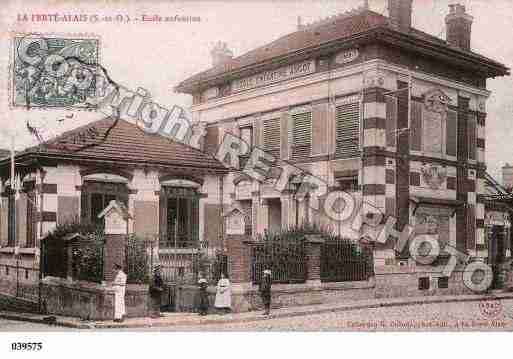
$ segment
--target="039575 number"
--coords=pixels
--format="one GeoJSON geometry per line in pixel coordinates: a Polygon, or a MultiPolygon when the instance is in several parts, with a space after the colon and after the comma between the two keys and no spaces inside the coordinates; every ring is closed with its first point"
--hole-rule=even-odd
{"type": "Polygon", "coordinates": [[[38,351],[42,350],[43,346],[41,342],[13,342],[11,345],[11,350],[14,351],[38,351]]]}

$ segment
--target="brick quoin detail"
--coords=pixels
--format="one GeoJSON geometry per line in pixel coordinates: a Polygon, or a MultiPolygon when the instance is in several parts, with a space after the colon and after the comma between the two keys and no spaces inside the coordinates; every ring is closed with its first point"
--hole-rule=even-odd
{"type": "MultiPolygon", "coordinates": [[[[397,156],[398,154],[396,169],[396,201],[397,220],[396,228],[401,231],[405,225],[409,224],[409,220],[410,172],[410,162],[407,156],[409,153],[410,144],[408,135],[402,135],[397,137],[397,156]]],[[[408,128],[408,91],[402,91],[398,93],[397,110],[397,128],[408,128]]],[[[408,83],[400,81],[397,82],[398,89],[402,89],[408,87],[408,83]]],[[[393,241],[387,241],[387,244],[390,243],[389,247],[393,246],[393,241]]]]}
{"type": "MultiPolygon", "coordinates": [[[[461,97],[458,97],[458,147],[457,158],[459,163],[467,163],[468,159],[467,122],[469,103],[469,99],[461,97]]],[[[456,211],[456,247],[458,250],[466,252],[467,248],[467,220],[468,212],[465,206],[459,206],[456,211]]],[[[457,199],[466,203],[468,200],[467,190],[468,176],[467,169],[463,166],[458,166],[457,171],[457,199]]]]}
{"type": "Polygon", "coordinates": [[[245,235],[226,235],[225,242],[228,254],[228,260],[229,264],[228,273],[229,278],[232,283],[246,283],[251,281],[251,246],[249,243],[250,237],[245,235]]]}
{"type": "Polygon", "coordinates": [[[114,278],[114,264],[119,263],[122,267],[126,274],[126,235],[118,234],[108,234],[105,235],[104,258],[104,269],[103,267],[104,279],[107,281],[112,281],[114,278]]]}

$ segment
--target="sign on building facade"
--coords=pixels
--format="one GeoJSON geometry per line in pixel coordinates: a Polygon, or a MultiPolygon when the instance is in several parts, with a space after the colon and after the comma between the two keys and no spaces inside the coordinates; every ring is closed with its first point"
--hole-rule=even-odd
{"type": "Polygon", "coordinates": [[[272,71],[268,71],[255,75],[241,79],[232,82],[232,92],[238,92],[274,83],[294,78],[315,72],[315,60],[312,60],[290,65],[272,71]]]}

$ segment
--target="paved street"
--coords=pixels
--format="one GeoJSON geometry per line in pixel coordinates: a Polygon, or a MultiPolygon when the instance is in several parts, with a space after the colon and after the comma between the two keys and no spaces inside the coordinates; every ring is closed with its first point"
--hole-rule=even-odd
{"type": "MultiPolygon", "coordinates": [[[[239,323],[205,324],[190,326],[178,326],[132,329],[104,329],[111,331],[280,331],[285,330],[308,331],[348,331],[363,330],[367,331],[418,330],[428,331],[467,330],[492,331],[497,330],[513,331],[513,299],[490,302],[469,302],[441,303],[388,307],[372,309],[363,309],[303,316],[271,319],[239,323]]],[[[0,320],[0,330],[15,331],[43,330],[60,331],[77,330],[72,329],[20,322],[0,320]]]]}
{"type": "Polygon", "coordinates": [[[495,315],[496,310],[487,315],[483,314],[478,302],[450,303],[444,303],[391,307],[348,311],[289,318],[280,318],[248,323],[238,323],[219,325],[204,325],[200,327],[181,327],[180,330],[191,330],[220,331],[225,330],[246,331],[277,331],[284,330],[313,331],[364,330],[368,331],[395,330],[425,330],[429,331],[440,330],[513,330],[513,300],[503,300],[501,310],[495,315]]]}
{"type": "Polygon", "coordinates": [[[71,329],[59,327],[54,327],[43,324],[32,323],[23,321],[8,320],[0,318],[0,331],[25,331],[23,332],[30,331],[62,331],[64,330],[69,331],[75,329],[71,329]]]}

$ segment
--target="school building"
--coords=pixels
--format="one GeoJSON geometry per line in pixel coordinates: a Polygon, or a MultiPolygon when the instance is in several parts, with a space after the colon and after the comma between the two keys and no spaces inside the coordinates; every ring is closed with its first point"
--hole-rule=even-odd
{"type": "MultiPolygon", "coordinates": [[[[214,67],[183,80],[175,89],[193,97],[193,119],[207,124],[206,147],[214,149],[221,143],[225,134],[230,133],[313,175],[323,179],[331,190],[343,190],[396,218],[398,230],[408,223],[416,232],[438,235],[440,246],[450,245],[478,260],[488,261],[490,241],[498,241],[505,257],[510,257],[510,220],[505,212],[495,216],[493,224],[486,218],[486,122],[501,120],[487,117],[486,102],[490,95],[486,79],[509,75],[509,69],[502,64],[471,50],[471,30],[473,18],[461,4],[450,5],[445,18],[447,39],[442,39],[412,27],[413,0],[388,0],[389,17],[373,12],[366,6],[305,25],[298,21],[297,30],[235,58],[226,43],[219,42],[212,52],[214,67]],[[492,226],[499,226],[500,237],[487,236],[492,226]]],[[[245,213],[247,233],[253,235],[310,222],[331,228],[342,235],[358,239],[362,234],[309,208],[306,201],[300,203],[294,200],[293,191],[278,192],[272,187],[273,179],[260,183],[233,169],[224,180],[224,203],[241,208],[245,213]]],[[[389,241],[384,245],[376,245],[374,252],[376,279],[385,278],[381,290],[383,295],[406,294],[419,289],[453,289],[459,277],[447,284],[447,278],[439,279],[440,261],[430,266],[423,266],[393,249],[394,241],[389,241]]]]}

